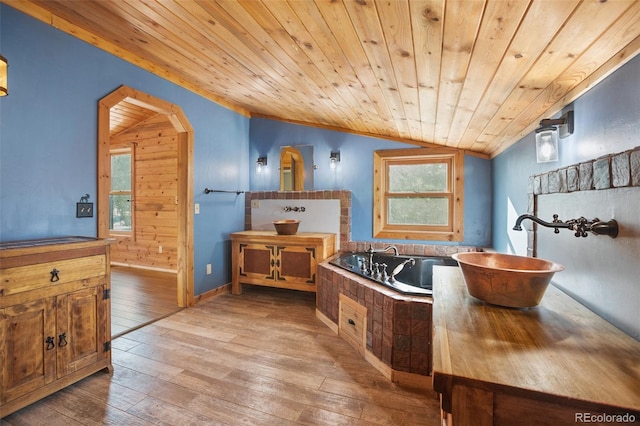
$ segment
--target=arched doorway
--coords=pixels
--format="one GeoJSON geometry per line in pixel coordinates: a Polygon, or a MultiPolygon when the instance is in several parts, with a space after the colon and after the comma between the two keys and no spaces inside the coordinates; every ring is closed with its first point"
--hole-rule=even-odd
{"type": "Polygon", "coordinates": [[[98,238],[108,238],[112,237],[111,226],[112,216],[110,206],[112,138],[133,126],[141,123],[166,122],[173,128],[177,141],[176,212],[177,210],[176,251],[175,267],[177,278],[177,303],[179,307],[193,306],[194,301],[193,262],[193,219],[191,214],[194,205],[193,196],[193,129],[179,106],[175,105],[125,86],[122,86],[100,100],[98,106],[98,206],[97,210],[98,228],[98,238]]]}

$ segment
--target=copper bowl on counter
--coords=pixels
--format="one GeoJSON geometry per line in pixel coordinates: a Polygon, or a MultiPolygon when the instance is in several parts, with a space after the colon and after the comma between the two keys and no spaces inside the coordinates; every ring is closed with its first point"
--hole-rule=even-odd
{"type": "Polygon", "coordinates": [[[277,220],[272,222],[273,223],[277,233],[280,235],[296,235],[300,222],[299,220],[277,220]]]}
{"type": "Polygon", "coordinates": [[[564,270],[564,266],[544,259],[506,254],[487,252],[468,252],[453,254],[452,258],[458,262],[470,295],[485,302],[495,305],[516,308],[523,308],[537,306],[540,302],[554,273],[564,270]]]}

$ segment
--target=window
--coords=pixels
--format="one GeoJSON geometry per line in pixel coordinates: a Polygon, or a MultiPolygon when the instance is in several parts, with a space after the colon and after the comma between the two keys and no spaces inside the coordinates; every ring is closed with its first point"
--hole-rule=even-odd
{"type": "Polygon", "coordinates": [[[131,148],[111,150],[111,177],[110,202],[110,231],[113,233],[123,233],[130,234],[133,227],[132,204],[132,155],[131,148]]]}
{"type": "Polygon", "coordinates": [[[381,150],[374,152],[374,216],[373,221],[375,238],[384,238],[447,241],[463,241],[463,151],[456,152],[427,149],[381,150]]]}

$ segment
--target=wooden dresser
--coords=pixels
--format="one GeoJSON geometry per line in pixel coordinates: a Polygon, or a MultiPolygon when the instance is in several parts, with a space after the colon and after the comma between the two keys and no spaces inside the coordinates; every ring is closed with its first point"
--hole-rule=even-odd
{"type": "Polygon", "coordinates": [[[100,370],[112,372],[111,355],[109,241],[79,236],[47,239],[0,243],[0,375],[0,418],[13,412],[100,370]]]}
{"type": "Polygon", "coordinates": [[[640,343],[624,333],[552,285],[547,290],[540,304],[531,309],[511,309],[486,304],[470,296],[458,268],[450,267],[434,267],[433,321],[434,325],[433,358],[433,387],[441,396],[444,424],[459,426],[513,426],[596,424],[621,424],[640,422],[640,343]]]}
{"type": "Polygon", "coordinates": [[[232,246],[232,294],[240,294],[242,290],[241,284],[252,284],[315,292],[317,287],[317,264],[335,253],[336,241],[336,235],[328,233],[299,233],[295,235],[279,235],[274,231],[244,231],[231,234],[232,246]]]}

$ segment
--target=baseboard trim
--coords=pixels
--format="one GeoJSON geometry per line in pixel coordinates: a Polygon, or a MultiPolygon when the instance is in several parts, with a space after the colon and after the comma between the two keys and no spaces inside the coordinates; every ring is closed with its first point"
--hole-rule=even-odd
{"type": "Polygon", "coordinates": [[[116,266],[132,268],[146,270],[160,272],[164,272],[168,273],[177,274],[176,270],[161,268],[154,267],[142,265],[138,265],[119,262],[112,262],[110,263],[112,266],[116,266]]]}
{"type": "Polygon", "coordinates": [[[338,324],[336,324],[326,316],[320,311],[317,309],[315,310],[316,316],[321,322],[322,322],[336,334],[338,334],[339,330],[338,324]]]}
{"type": "Polygon", "coordinates": [[[206,300],[211,299],[218,297],[222,295],[231,293],[231,282],[211,290],[205,292],[194,297],[194,303],[196,304],[206,300]]]}

